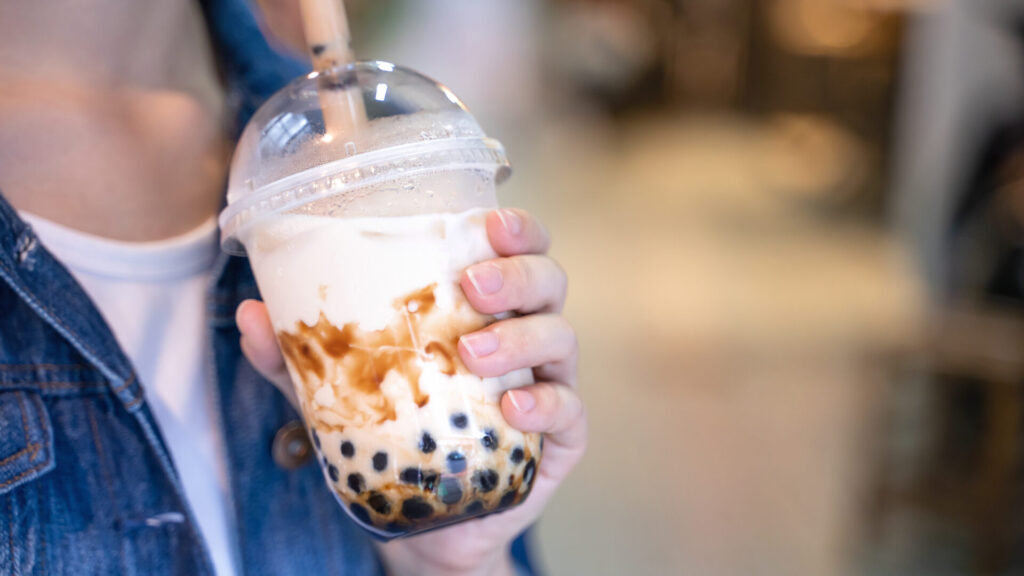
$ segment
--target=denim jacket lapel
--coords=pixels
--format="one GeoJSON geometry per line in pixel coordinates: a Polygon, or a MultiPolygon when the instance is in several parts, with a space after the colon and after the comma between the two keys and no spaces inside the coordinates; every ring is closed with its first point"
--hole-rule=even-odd
{"type": "Polygon", "coordinates": [[[41,244],[33,231],[17,214],[4,198],[0,195],[0,281],[4,282],[49,325],[107,378],[112,391],[128,411],[135,412],[142,406],[143,393],[130,362],[121,350],[111,331],[89,298],[70,274],[41,244]]]}

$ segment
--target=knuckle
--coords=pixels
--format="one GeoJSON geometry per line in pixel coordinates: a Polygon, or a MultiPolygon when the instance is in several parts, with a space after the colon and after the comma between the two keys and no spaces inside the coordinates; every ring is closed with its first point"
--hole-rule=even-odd
{"type": "Polygon", "coordinates": [[[540,235],[539,246],[539,251],[545,253],[549,251],[552,243],[550,234],[545,227],[541,226],[539,234],[540,235]]]}
{"type": "Polygon", "coordinates": [[[551,242],[550,234],[546,226],[538,218],[534,217],[532,219],[536,245],[539,251],[545,252],[550,248],[551,242]]]}
{"type": "Polygon", "coordinates": [[[554,266],[559,276],[562,283],[567,285],[568,281],[568,275],[563,265],[557,260],[553,258],[548,258],[549,260],[554,266]]]}
{"type": "Polygon", "coordinates": [[[557,385],[558,407],[557,412],[560,423],[560,428],[567,429],[579,426],[586,426],[586,409],[580,397],[571,389],[563,385],[557,385]]]}
{"type": "Polygon", "coordinates": [[[571,322],[563,315],[553,315],[551,318],[557,333],[565,337],[569,340],[574,341],[576,340],[576,332],[571,322]]]}
{"type": "Polygon", "coordinates": [[[501,349],[506,356],[512,356],[521,354],[530,341],[528,326],[525,322],[503,322],[496,324],[494,330],[498,333],[501,344],[501,349]]]}
{"type": "Polygon", "coordinates": [[[535,282],[535,271],[529,259],[525,257],[518,257],[510,259],[512,270],[517,282],[520,291],[527,291],[531,289],[535,282]]]}
{"type": "Polygon", "coordinates": [[[556,301],[556,306],[560,309],[567,299],[568,291],[568,276],[563,266],[558,262],[554,260],[551,260],[555,268],[557,282],[554,294],[556,301]]]}
{"type": "Polygon", "coordinates": [[[585,420],[586,416],[586,409],[580,397],[573,391],[567,387],[563,387],[565,391],[566,396],[569,400],[568,415],[573,422],[585,420]]]}

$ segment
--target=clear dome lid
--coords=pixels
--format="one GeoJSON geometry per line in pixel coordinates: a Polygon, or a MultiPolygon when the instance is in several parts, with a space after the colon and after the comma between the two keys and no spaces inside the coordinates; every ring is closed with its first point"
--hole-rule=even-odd
{"type": "Polygon", "coordinates": [[[220,215],[223,248],[232,253],[243,253],[238,235],[251,223],[266,214],[288,212],[301,206],[397,178],[411,177],[419,173],[458,169],[479,169],[492,171],[500,183],[511,172],[502,144],[488,137],[460,100],[446,87],[418,73],[387,62],[360,62],[299,78],[271,97],[252,117],[239,139],[230,168],[226,209],[220,215]]]}

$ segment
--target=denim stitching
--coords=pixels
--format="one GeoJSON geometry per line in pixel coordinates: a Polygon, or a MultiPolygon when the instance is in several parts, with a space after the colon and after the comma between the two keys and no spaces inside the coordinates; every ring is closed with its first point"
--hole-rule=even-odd
{"type": "Polygon", "coordinates": [[[31,468],[3,483],[0,483],[0,489],[5,488],[18,481],[24,477],[37,471],[49,463],[46,461],[44,461],[39,463],[31,468]]]}
{"type": "MultiPolygon", "coordinates": [[[[103,475],[104,484],[110,501],[110,506],[115,518],[115,522],[118,526],[123,525],[123,518],[113,491],[113,484],[110,472],[108,459],[100,441],[98,430],[95,417],[95,407],[89,405],[87,409],[93,441],[98,453],[101,474],[103,475]]],[[[129,573],[126,569],[127,565],[125,557],[124,543],[121,541],[118,546],[118,551],[121,569],[121,573],[129,573]]]]}
{"type": "MultiPolygon", "coordinates": [[[[50,435],[52,431],[49,423],[46,408],[41,397],[37,395],[38,396],[30,397],[35,400],[40,418],[44,418],[48,420],[39,427],[42,432],[41,442],[39,442],[40,446],[45,447],[51,445],[52,439],[50,435]]],[[[52,460],[52,453],[50,459],[44,459],[44,463],[52,460]]]]}
{"type": "MultiPolygon", "coordinates": [[[[27,476],[34,473],[49,464],[49,459],[40,462],[7,481],[0,484],[0,489],[5,488],[27,476]]],[[[7,462],[14,457],[19,456],[27,452],[31,452],[29,457],[30,461],[36,456],[43,443],[30,443],[26,448],[11,456],[5,459],[3,463],[7,462]]],[[[27,439],[28,435],[27,421],[25,417],[23,398],[19,394],[19,402],[22,412],[22,423],[27,439]]],[[[43,441],[48,443],[48,436],[46,436],[44,431],[43,441]]]]}
{"type": "Polygon", "coordinates": [[[101,382],[82,382],[66,381],[64,382],[0,382],[0,390],[7,388],[12,388],[17,389],[22,386],[30,386],[33,388],[53,388],[76,389],[81,389],[86,390],[107,388],[108,384],[101,382]]]}
{"type": "Polygon", "coordinates": [[[7,280],[9,286],[32,308],[38,313],[44,313],[56,324],[63,330],[62,335],[67,339],[73,340],[90,356],[94,359],[97,366],[102,372],[105,367],[105,372],[109,372],[108,377],[119,380],[118,375],[111,367],[98,360],[99,356],[87,343],[71,338],[72,332],[50,309],[41,303],[24,289],[15,282],[13,272],[1,258],[0,260],[0,272],[3,272],[2,276],[7,280]]]}
{"type": "Polygon", "coordinates": [[[99,436],[98,428],[93,408],[89,407],[88,414],[91,433],[94,445],[96,447],[99,458],[101,472],[104,477],[104,483],[108,496],[111,500],[111,505],[118,517],[120,517],[113,494],[112,489],[113,484],[104,448],[99,436]]]}
{"type": "Polygon", "coordinates": [[[52,370],[77,369],[93,369],[92,366],[85,364],[0,364],[0,372],[31,371],[39,369],[52,370]]]}
{"type": "Polygon", "coordinates": [[[125,408],[130,410],[139,404],[143,402],[144,398],[141,394],[134,399],[130,402],[125,405],[125,408]]]}
{"type": "Polygon", "coordinates": [[[119,394],[123,390],[135,382],[135,374],[136,373],[132,372],[127,380],[123,383],[112,390],[115,394],[119,394]]]}
{"type": "Polygon", "coordinates": [[[10,455],[2,460],[0,460],[0,466],[4,466],[10,462],[10,461],[20,457],[26,452],[31,450],[36,451],[38,450],[38,444],[28,444],[25,448],[15,453],[10,455]]]}
{"type": "Polygon", "coordinates": [[[30,456],[30,460],[35,457],[35,453],[38,449],[38,444],[32,443],[30,441],[23,400],[22,396],[18,394],[20,413],[23,431],[27,444],[23,449],[17,452],[12,454],[0,461],[0,466],[6,465],[10,461],[22,456],[27,452],[31,451],[34,453],[30,456]]]}
{"type": "Polygon", "coordinates": [[[26,447],[30,452],[28,458],[30,462],[35,459],[39,448],[39,443],[35,442],[31,442],[26,416],[27,412],[24,403],[25,393],[18,393],[17,396],[21,413],[22,425],[26,443],[28,443],[26,447]]]}
{"type": "MultiPolygon", "coordinates": [[[[101,473],[104,477],[104,483],[112,509],[115,515],[115,520],[118,525],[123,525],[123,517],[113,491],[113,484],[108,460],[99,437],[98,429],[95,417],[95,407],[89,406],[88,412],[93,441],[98,453],[100,465],[101,473]]],[[[118,548],[119,559],[122,573],[128,573],[125,553],[124,542],[120,541],[118,548]]]]}

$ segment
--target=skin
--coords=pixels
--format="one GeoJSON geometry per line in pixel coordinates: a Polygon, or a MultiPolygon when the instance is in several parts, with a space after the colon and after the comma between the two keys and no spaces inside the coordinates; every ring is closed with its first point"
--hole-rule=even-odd
{"type": "MultiPolygon", "coordinates": [[[[154,0],[98,0],[84,4],[75,0],[51,0],[47,2],[0,2],[0,188],[12,206],[84,232],[124,241],[160,240],[190,231],[217,213],[230,154],[224,98],[197,3],[154,0]]],[[[549,499],[582,456],[586,445],[586,416],[576,388],[577,343],[575,333],[560,314],[565,299],[566,275],[546,253],[550,243],[547,231],[532,215],[518,210],[500,210],[488,216],[487,231],[499,258],[470,267],[460,281],[470,303],[482,313],[518,312],[520,316],[495,323],[460,340],[460,354],[467,367],[481,376],[494,376],[519,368],[533,367],[538,384],[505,393],[500,403],[505,418],[516,429],[546,433],[545,451],[530,498],[511,511],[380,546],[381,555],[391,575],[511,575],[510,541],[538,518],[549,499]]],[[[292,392],[264,305],[248,300],[236,312],[243,351],[251,363],[288,396],[292,392]]],[[[285,15],[298,6],[281,0],[267,0],[285,15]]]]}
{"type": "Polygon", "coordinates": [[[230,152],[224,96],[197,2],[165,2],[158,0],[100,0],[86,3],[69,0],[41,2],[0,2],[0,191],[15,207],[85,232],[125,241],[159,240],[187,232],[217,213],[230,152]]]}

